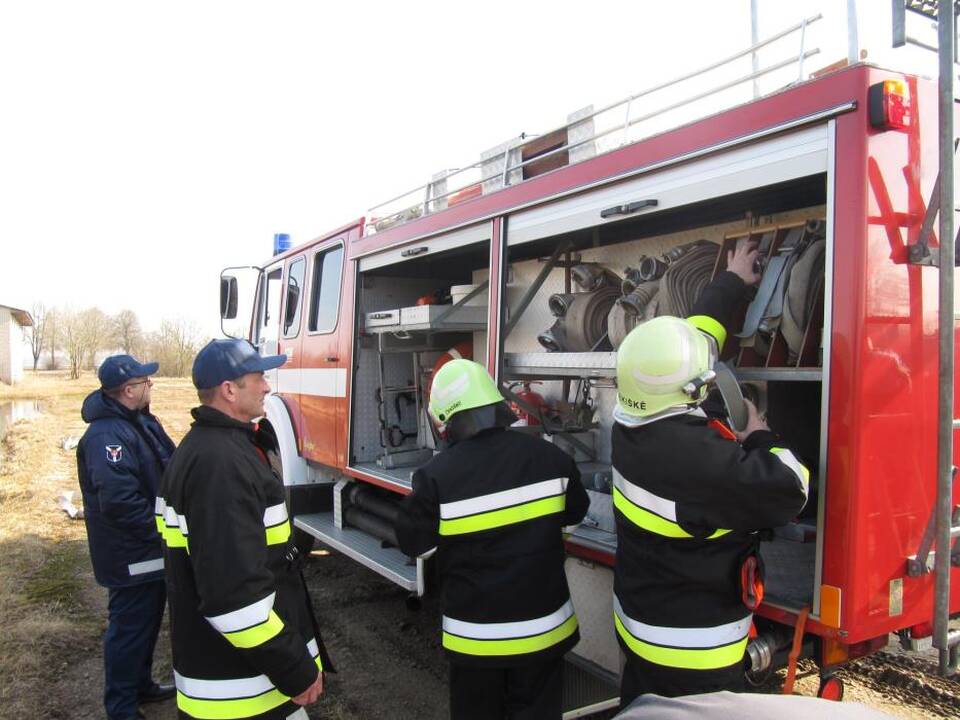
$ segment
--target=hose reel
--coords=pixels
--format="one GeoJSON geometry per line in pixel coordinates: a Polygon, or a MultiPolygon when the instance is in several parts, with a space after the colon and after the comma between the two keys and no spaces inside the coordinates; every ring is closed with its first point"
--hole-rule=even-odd
{"type": "Polygon", "coordinates": [[[703,239],[671,249],[659,259],[641,255],[639,266],[635,268],[627,268],[621,287],[623,294],[609,311],[608,324],[611,343],[616,349],[629,332],[640,323],[659,315],[688,316],[700,295],[709,282],[720,247],[716,244],[703,239]]]}
{"type": "Polygon", "coordinates": [[[620,278],[610,271],[595,263],[584,263],[571,268],[571,277],[584,292],[558,293],[549,296],[548,307],[556,319],[552,326],[538,336],[538,341],[549,352],[588,352],[596,350],[603,342],[608,332],[607,319],[611,308],[620,294],[620,278]]]}

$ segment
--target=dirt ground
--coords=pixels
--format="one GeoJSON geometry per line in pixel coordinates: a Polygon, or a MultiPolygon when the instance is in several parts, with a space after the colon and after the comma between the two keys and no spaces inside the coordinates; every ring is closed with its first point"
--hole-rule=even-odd
{"type": "MultiPolygon", "coordinates": [[[[78,414],[81,400],[96,384],[92,375],[72,383],[54,372],[29,375],[14,391],[0,384],[0,403],[13,397],[42,398],[44,412],[39,418],[15,424],[0,446],[0,628],[0,718],[14,720],[29,718],[102,718],[101,638],[105,628],[106,592],[93,582],[82,521],[72,521],[58,508],[54,498],[63,490],[77,489],[74,452],[59,448],[61,437],[81,435],[84,425],[78,414]]],[[[406,592],[344,556],[319,548],[312,556],[305,572],[326,643],[340,673],[328,676],[328,695],[308,711],[313,720],[445,719],[447,704],[446,667],[439,641],[439,609],[436,597],[425,598],[419,610],[408,609],[406,592]]],[[[905,655],[890,647],[887,652],[856,662],[842,671],[848,701],[857,701],[901,718],[960,718],[960,680],[937,678],[931,659],[905,655]]],[[[189,427],[189,409],[196,399],[189,381],[159,378],[155,384],[153,409],[175,440],[189,427]]],[[[815,695],[818,678],[813,664],[802,663],[796,690],[803,695],[815,695]]],[[[170,678],[169,643],[165,627],[156,654],[155,677],[170,678]]],[[[172,720],[177,716],[172,703],[143,707],[149,720],[172,720]]],[[[775,691],[779,681],[773,678],[768,689],[775,691]]]]}

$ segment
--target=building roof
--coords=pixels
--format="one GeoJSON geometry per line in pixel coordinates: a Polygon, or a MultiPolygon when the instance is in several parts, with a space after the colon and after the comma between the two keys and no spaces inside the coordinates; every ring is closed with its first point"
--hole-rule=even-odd
{"type": "Polygon", "coordinates": [[[0,308],[4,308],[10,311],[11,315],[18,324],[23,327],[29,326],[33,326],[34,324],[32,317],[28,311],[17,308],[0,304],[0,308]]]}

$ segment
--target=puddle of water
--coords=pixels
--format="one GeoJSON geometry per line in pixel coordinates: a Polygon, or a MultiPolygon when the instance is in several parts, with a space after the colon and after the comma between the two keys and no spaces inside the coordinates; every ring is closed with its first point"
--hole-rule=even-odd
{"type": "Polygon", "coordinates": [[[21,420],[34,418],[41,414],[42,408],[40,401],[29,399],[27,400],[13,400],[0,402],[0,441],[4,438],[10,426],[21,420]]]}

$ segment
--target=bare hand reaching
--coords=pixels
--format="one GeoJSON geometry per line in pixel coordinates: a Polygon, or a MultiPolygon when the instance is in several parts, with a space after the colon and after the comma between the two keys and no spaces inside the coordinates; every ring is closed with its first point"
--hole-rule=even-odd
{"type": "Polygon", "coordinates": [[[746,407],[748,416],[746,427],[742,432],[736,432],[737,438],[741,443],[752,433],[758,430],[770,430],[766,422],[765,418],[761,417],[757,408],[750,400],[744,399],[744,403],[746,407]]]}
{"type": "Polygon", "coordinates": [[[296,704],[302,706],[308,705],[316,702],[323,693],[323,672],[318,672],[317,678],[305,691],[290,699],[296,704]]]}
{"type": "Polygon", "coordinates": [[[739,241],[734,249],[727,251],[727,269],[740,277],[747,286],[755,285],[760,279],[760,274],[756,272],[756,261],[759,253],[756,242],[750,241],[739,241]]]}

